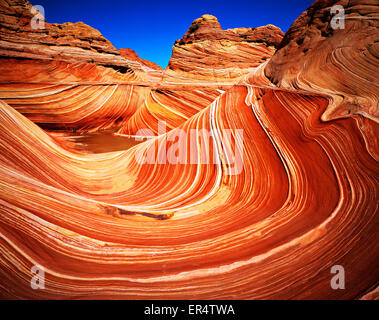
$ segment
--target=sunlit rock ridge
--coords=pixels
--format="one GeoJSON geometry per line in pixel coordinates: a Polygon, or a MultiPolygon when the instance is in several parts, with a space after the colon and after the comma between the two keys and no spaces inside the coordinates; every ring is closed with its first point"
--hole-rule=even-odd
{"type": "Polygon", "coordinates": [[[280,43],[284,35],[280,29],[272,25],[255,28],[239,28],[223,30],[216,17],[209,15],[204,15],[198,19],[194,20],[187,32],[180,40],[177,40],[173,48],[173,52],[168,66],[169,70],[173,70],[199,79],[206,78],[235,78],[240,76],[249,72],[249,68],[254,68],[270,58],[280,43]]]}
{"type": "Polygon", "coordinates": [[[378,223],[379,184],[378,113],[378,4],[374,1],[317,1],[295,21],[285,35],[274,25],[223,30],[217,18],[207,14],[194,21],[182,38],[175,42],[168,67],[164,70],[141,58],[131,49],[117,49],[96,30],[82,23],[46,24],[44,29],[31,29],[32,6],[25,0],[0,0],[0,298],[5,299],[378,299],[379,260],[378,223]],[[92,134],[120,139],[141,138],[141,130],[148,130],[153,136],[135,145],[111,150],[107,140],[103,144],[104,150],[94,152],[74,140],[92,134]],[[227,129],[233,132],[230,139],[232,149],[238,148],[244,164],[237,174],[228,174],[228,155],[223,148],[227,129]],[[330,28],[331,9],[335,4],[345,7],[345,29],[330,28]],[[45,270],[45,289],[35,291],[31,286],[31,268],[36,264],[45,270]],[[344,267],[346,279],[345,289],[333,289],[331,268],[336,265],[344,267]],[[177,164],[160,160],[175,142],[179,154],[185,154],[184,162],[177,164]],[[193,151],[200,158],[209,151],[216,155],[217,162],[190,162],[193,151]],[[193,133],[212,132],[211,145],[206,146],[200,138],[192,139],[193,133]],[[153,161],[147,164],[138,160],[151,153],[153,161]],[[163,122],[167,132],[159,131],[163,122]],[[243,140],[236,133],[242,129],[243,140]]]}

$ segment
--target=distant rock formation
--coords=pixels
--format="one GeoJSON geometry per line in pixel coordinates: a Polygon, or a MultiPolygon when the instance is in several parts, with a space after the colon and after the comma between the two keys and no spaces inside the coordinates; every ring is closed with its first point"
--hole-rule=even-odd
{"type": "Polygon", "coordinates": [[[180,45],[207,40],[228,40],[236,42],[249,42],[264,43],[268,46],[278,47],[284,35],[284,33],[277,27],[273,25],[269,25],[255,28],[251,27],[247,28],[242,27],[238,28],[223,30],[217,18],[211,15],[206,14],[193,21],[187,32],[185,34],[181,39],[175,42],[180,45]]]}
{"type": "Polygon", "coordinates": [[[255,28],[239,28],[223,30],[220,25],[216,17],[207,14],[193,21],[188,30],[183,37],[175,42],[171,58],[168,65],[168,69],[179,72],[183,75],[193,77],[224,78],[236,78],[246,74],[248,68],[254,68],[271,58],[282,39],[284,34],[279,28],[271,25],[255,28]]]}
{"type": "Polygon", "coordinates": [[[18,84],[23,83],[28,89],[32,86],[38,94],[30,96],[29,89],[12,94],[5,93],[0,95],[8,103],[30,119],[46,129],[74,130],[84,132],[112,129],[122,134],[135,134],[141,126],[148,126],[154,133],[158,130],[156,120],[166,121],[170,130],[176,127],[205,107],[225,90],[233,85],[249,72],[250,68],[258,65],[272,56],[282,34],[278,28],[270,26],[253,29],[242,28],[223,31],[216,18],[208,15],[196,20],[182,40],[183,44],[176,43],[173,50],[173,56],[167,69],[163,70],[156,64],[140,58],[132,49],[116,49],[100,32],[81,22],[73,23],[53,24],[45,22],[45,29],[31,29],[32,7],[26,0],[0,0],[0,83],[15,83],[15,87],[6,90],[18,90],[18,84]],[[92,101],[94,92],[102,98],[92,101]],[[53,86],[40,88],[40,83],[53,86]],[[180,53],[188,50],[189,56],[180,53]]]}
{"type": "Polygon", "coordinates": [[[99,31],[89,26],[82,22],[72,23],[70,22],[59,24],[45,22],[42,29],[36,28],[32,28],[31,23],[32,19],[35,15],[32,12],[32,6],[27,0],[0,0],[0,57],[29,59],[36,60],[50,60],[55,62],[59,61],[69,63],[93,63],[99,66],[111,67],[119,72],[133,74],[138,77],[138,75],[141,71],[141,64],[139,60],[134,60],[129,57],[123,57],[117,49],[106,39],[102,35],[99,31]]]}
{"type": "Polygon", "coordinates": [[[119,51],[121,55],[122,56],[129,59],[140,62],[141,64],[149,67],[153,69],[159,70],[163,69],[160,66],[155,63],[145,59],[141,59],[134,50],[127,48],[121,48],[117,51],[119,51]]]}

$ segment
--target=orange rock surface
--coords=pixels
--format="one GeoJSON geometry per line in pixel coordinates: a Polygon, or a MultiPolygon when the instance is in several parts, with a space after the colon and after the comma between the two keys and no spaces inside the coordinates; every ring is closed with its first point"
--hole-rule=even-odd
{"type": "MultiPolygon", "coordinates": [[[[374,39],[377,20],[346,19],[346,30],[323,33],[317,28],[328,24],[320,18],[330,9],[332,1],[316,1],[292,26],[281,41],[281,32],[275,26],[222,30],[216,18],[206,15],[194,21],[186,35],[174,45],[173,55],[166,71],[152,68],[129,53],[124,57],[89,26],[68,26],[85,32],[59,31],[57,39],[50,35],[61,27],[52,24],[32,42],[27,32],[29,3],[21,0],[1,0],[0,5],[0,162],[0,299],[378,299],[379,259],[378,225],[379,173],[376,75],[378,71],[374,39]],[[168,132],[126,147],[105,151],[77,150],[71,134],[107,131],[107,135],[133,136],[142,128],[159,134],[159,122],[165,122],[168,132]],[[229,174],[229,159],[225,139],[242,155],[243,165],[237,174],[229,174]],[[334,264],[343,266],[346,273],[346,289],[331,289],[331,268],[334,264]],[[30,285],[31,269],[35,264],[45,268],[45,290],[33,290],[30,285]],[[161,162],[161,158],[174,144],[184,163],[161,162]],[[64,54],[53,57],[43,43],[53,50],[67,39],[64,54]],[[103,46],[86,47],[86,34],[92,34],[103,46]],[[192,154],[200,161],[209,152],[215,155],[216,162],[191,162],[192,154]],[[343,37],[361,40],[344,47],[343,37]],[[210,145],[204,143],[203,132],[211,132],[210,145]],[[140,158],[152,155],[152,163],[141,163],[140,158]],[[352,112],[343,113],[348,103],[352,112]],[[224,130],[233,130],[228,139],[224,130]],[[83,52],[91,53],[91,63],[83,52]],[[235,133],[242,129],[243,139],[235,133]]],[[[364,0],[349,2],[348,17],[377,17],[378,6],[364,0]]]]}
{"type": "Polygon", "coordinates": [[[379,122],[378,93],[378,61],[379,51],[378,38],[379,12],[377,0],[354,0],[350,1],[340,0],[318,0],[295,21],[286,34],[278,50],[265,68],[265,73],[272,82],[281,87],[296,89],[303,89],[317,92],[326,93],[333,98],[333,101],[323,116],[323,120],[330,120],[359,114],[376,122],[379,122]],[[333,29],[330,22],[333,17],[331,11],[332,7],[338,5],[344,7],[344,29],[333,29]]]}
{"type": "Polygon", "coordinates": [[[136,53],[134,50],[127,48],[123,49],[120,49],[118,50],[123,57],[140,62],[140,63],[149,67],[153,69],[161,70],[162,68],[158,65],[145,59],[141,59],[136,53]]]}
{"type": "Polygon", "coordinates": [[[282,39],[284,35],[280,29],[272,25],[255,28],[240,28],[223,30],[216,17],[209,15],[204,15],[198,19],[194,20],[187,32],[181,39],[176,41],[173,49],[172,56],[169,62],[168,69],[173,70],[185,77],[194,77],[198,80],[205,78],[217,80],[238,78],[248,73],[250,68],[256,67],[271,57],[282,39]]]}

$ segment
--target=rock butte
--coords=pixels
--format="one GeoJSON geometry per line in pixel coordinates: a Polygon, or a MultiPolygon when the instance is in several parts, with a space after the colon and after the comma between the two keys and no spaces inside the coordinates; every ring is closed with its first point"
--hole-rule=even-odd
{"type": "Polygon", "coordinates": [[[249,68],[253,68],[258,66],[271,57],[280,43],[284,35],[280,29],[272,25],[255,28],[240,28],[224,30],[223,31],[216,17],[209,15],[203,15],[201,18],[194,20],[190,27],[182,39],[176,41],[168,67],[168,71],[173,70],[182,75],[187,76],[194,77],[198,79],[207,78],[237,78],[250,72],[249,68]]]}
{"type": "MultiPolygon", "coordinates": [[[[378,4],[373,1],[317,1],[295,21],[285,35],[273,25],[223,30],[215,16],[205,15],[194,21],[185,35],[175,43],[169,66],[163,70],[140,58],[130,49],[117,49],[96,30],[82,23],[47,24],[45,29],[31,30],[31,5],[25,0],[0,0],[0,297],[4,299],[113,299],[378,299],[379,258],[378,223],[379,176],[377,58],[378,4]],[[204,130],[242,129],[244,133],[243,172],[231,177],[225,173],[225,155],[220,154],[221,164],[138,164],[135,154],[148,151],[155,143],[161,151],[165,141],[179,131],[204,130]],[[106,129],[119,135],[134,134],[140,129],[149,128],[156,132],[158,120],[165,121],[170,132],[123,151],[94,154],[73,149],[61,132],[98,132],[106,129]],[[330,7],[336,4],[344,5],[347,16],[344,30],[330,30],[330,7]],[[30,286],[30,268],[37,263],[46,271],[45,290],[33,290],[30,286]],[[338,263],[346,270],[346,290],[332,290],[330,268],[338,263]]],[[[200,142],[197,146],[199,154],[204,147],[200,142]]],[[[216,135],[213,142],[222,143],[216,135]]]]}

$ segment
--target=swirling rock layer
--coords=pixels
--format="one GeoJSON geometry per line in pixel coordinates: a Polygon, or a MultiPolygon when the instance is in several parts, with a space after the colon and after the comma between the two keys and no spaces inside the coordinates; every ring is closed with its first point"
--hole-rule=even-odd
{"type": "MultiPolygon", "coordinates": [[[[128,65],[129,72],[124,73],[100,64],[41,58],[21,60],[10,55],[3,59],[0,68],[4,71],[0,75],[0,296],[4,299],[325,299],[378,299],[378,203],[379,197],[378,126],[370,114],[359,112],[325,121],[323,116],[336,106],[336,96],[369,98],[372,91],[355,91],[353,96],[335,88],[332,72],[330,83],[323,79],[324,86],[313,87],[315,76],[300,87],[273,80],[274,68],[278,69],[277,79],[294,72],[281,55],[291,41],[285,40],[269,63],[258,64],[256,51],[247,50],[245,63],[250,59],[257,67],[237,65],[235,70],[243,70],[244,76],[214,77],[198,71],[200,64],[193,63],[194,70],[155,70],[137,61],[128,65]],[[142,128],[158,134],[161,122],[166,124],[168,132],[114,152],[77,152],[59,133],[112,130],[120,135],[134,135],[142,128]],[[344,266],[347,288],[335,291],[331,286],[331,268],[334,264],[344,266]],[[35,264],[45,268],[45,290],[33,290],[30,285],[31,269],[35,264]],[[243,164],[235,174],[230,174],[230,160],[225,141],[240,155],[243,164]],[[174,145],[176,152],[170,155],[183,160],[175,164],[161,159],[174,145]],[[210,152],[217,161],[202,161],[210,152]],[[204,132],[213,134],[205,144],[204,132]],[[151,162],[140,161],[149,154],[151,162]],[[198,161],[190,161],[195,153],[198,161]]],[[[196,38],[208,33],[210,41],[218,41],[220,30],[217,20],[206,16],[195,22],[196,30],[189,30],[188,44],[199,44],[196,38]]],[[[365,83],[375,72],[373,57],[368,55],[364,78],[360,78],[361,88],[373,88],[365,83]]],[[[211,60],[226,52],[217,47],[214,53],[203,54],[211,60]]],[[[205,62],[208,71],[224,69],[217,63],[205,62]]],[[[327,1],[319,1],[312,8],[315,17],[327,1]]],[[[22,1],[7,1],[13,9],[22,10],[22,1]]],[[[345,60],[354,65],[354,55],[346,48],[345,60]]],[[[347,80],[350,74],[343,68],[338,75],[347,80]]],[[[312,48],[323,58],[324,47],[312,48]]],[[[192,64],[183,54],[183,66],[192,64]]],[[[297,66],[298,78],[303,78],[301,66],[297,66]]],[[[291,38],[293,26],[283,39],[291,38]]],[[[181,62],[178,55],[171,60],[181,62]]]]}
{"type": "Polygon", "coordinates": [[[323,120],[329,120],[359,114],[378,122],[379,120],[378,96],[379,48],[378,42],[379,38],[379,8],[376,0],[354,0],[350,1],[340,0],[318,0],[295,21],[286,34],[278,50],[265,68],[265,73],[271,81],[282,87],[296,89],[300,88],[317,92],[325,92],[333,98],[333,102],[323,116],[323,120]],[[335,5],[344,8],[343,28],[332,28],[331,20],[339,13],[332,14],[331,10],[335,5]]]}

